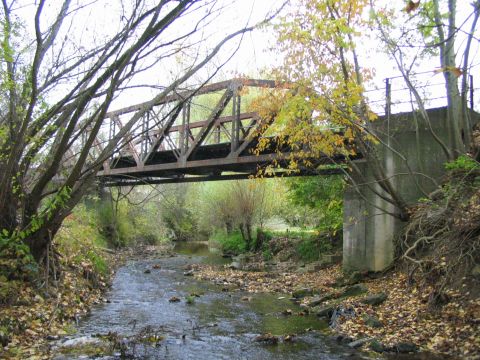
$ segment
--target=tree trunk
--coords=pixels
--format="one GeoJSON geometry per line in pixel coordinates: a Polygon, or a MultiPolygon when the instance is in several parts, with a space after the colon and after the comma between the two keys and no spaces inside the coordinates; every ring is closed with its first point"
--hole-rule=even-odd
{"type": "Polygon", "coordinates": [[[265,233],[262,229],[258,229],[256,237],[255,247],[254,250],[257,251],[261,250],[266,239],[266,237],[265,233]]]}
{"type": "Polygon", "coordinates": [[[438,0],[434,0],[433,5],[435,20],[440,42],[440,65],[444,75],[445,81],[448,108],[448,112],[446,128],[447,128],[449,137],[449,145],[454,158],[465,152],[465,147],[462,128],[464,123],[462,116],[461,96],[458,89],[458,81],[457,77],[452,70],[456,68],[455,59],[455,42],[456,22],[455,18],[456,12],[456,0],[448,0],[448,6],[449,10],[447,35],[443,29],[444,21],[440,12],[438,0]]]}
{"type": "Polygon", "coordinates": [[[11,192],[6,191],[4,195],[4,202],[0,203],[0,230],[5,229],[11,233],[16,229],[18,222],[17,223],[16,204],[16,200],[14,196],[13,197],[11,192]]]}
{"type": "Polygon", "coordinates": [[[45,258],[47,250],[52,240],[60,228],[61,220],[59,220],[48,226],[44,226],[36,232],[26,238],[24,241],[28,246],[33,257],[40,266],[42,263],[45,258]]]}
{"type": "Polygon", "coordinates": [[[225,223],[227,235],[230,235],[232,233],[233,229],[233,225],[231,221],[226,221],[225,223]]]}
{"type": "Polygon", "coordinates": [[[245,225],[246,233],[246,245],[247,250],[251,250],[252,248],[252,229],[251,222],[249,221],[247,221],[245,225]]]}
{"type": "Polygon", "coordinates": [[[242,237],[242,239],[246,242],[247,242],[244,226],[244,224],[242,223],[239,224],[239,229],[241,233],[242,237]]]}

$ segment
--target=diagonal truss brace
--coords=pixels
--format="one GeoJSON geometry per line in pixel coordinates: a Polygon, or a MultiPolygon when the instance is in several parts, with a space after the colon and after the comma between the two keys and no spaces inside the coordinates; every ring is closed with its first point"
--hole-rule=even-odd
{"type": "Polygon", "coordinates": [[[230,100],[233,96],[234,92],[233,88],[229,88],[223,93],[222,97],[215,107],[198,134],[192,144],[182,157],[181,160],[185,163],[198,149],[198,148],[208,135],[210,131],[230,100]]]}
{"type": "Polygon", "coordinates": [[[152,156],[157,150],[163,141],[166,137],[169,131],[175,122],[181,111],[183,103],[181,102],[176,105],[167,122],[163,127],[151,146],[144,158],[143,156],[142,163],[144,164],[148,162],[152,156]]]}

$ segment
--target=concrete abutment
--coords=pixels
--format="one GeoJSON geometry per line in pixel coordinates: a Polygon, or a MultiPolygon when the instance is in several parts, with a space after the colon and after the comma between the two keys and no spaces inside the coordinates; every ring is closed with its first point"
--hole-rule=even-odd
{"type": "MultiPolygon", "coordinates": [[[[358,270],[381,271],[391,265],[394,259],[395,242],[405,224],[393,215],[396,210],[394,205],[381,197],[390,197],[377,183],[371,167],[366,160],[360,160],[357,164],[363,178],[354,180],[355,184],[350,184],[344,195],[343,246],[343,266],[346,271],[358,270]]],[[[440,185],[445,171],[444,165],[447,158],[438,142],[432,134],[428,124],[422,122],[415,114],[410,112],[379,118],[374,124],[374,131],[381,140],[377,147],[378,155],[386,177],[390,180],[394,188],[408,205],[416,203],[420,198],[425,197],[440,185]]],[[[448,146],[449,138],[447,130],[447,107],[428,110],[431,124],[436,136],[448,146]]],[[[471,112],[472,123],[477,123],[479,114],[471,112]]]]}

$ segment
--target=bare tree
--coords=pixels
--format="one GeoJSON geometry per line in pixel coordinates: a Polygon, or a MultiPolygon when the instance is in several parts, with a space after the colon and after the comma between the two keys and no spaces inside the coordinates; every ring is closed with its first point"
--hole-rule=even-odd
{"type": "Polygon", "coordinates": [[[31,5],[15,0],[2,0],[0,13],[2,30],[0,57],[1,88],[0,99],[0,230],[3,237],[26,241],[38,262],[42,259],[45,250],[66,216],[94,182],[96,173],[105,161],[149,108],[184,85],[207,64],[218,55],[228,41],[254,29],[250,24],[241,24],[240,29],[217,39],[212,47],[205,48],[205,32],[222,12],[224,4],[214,0],[197,0],[161,1],[138,0],[118,3],[118,8],[108,8],[108,2],[83,2],[67,0],[53,4],[40,0],[31,5]],[[98,151],[92,151],[98,141],[105,114],[121,90],[138,87],[144,73],[149,70],[163,70],[161,91],[136,111],[117,133],[98,151]],[[104,10],[104,31],[95,33],[95,20],[83,25],[89,15],[104,10]],[[175,62],[181,56],[183,66],[177,66],[175,62]],[[179,68],[169,74],[167,69],[179,68]]]}

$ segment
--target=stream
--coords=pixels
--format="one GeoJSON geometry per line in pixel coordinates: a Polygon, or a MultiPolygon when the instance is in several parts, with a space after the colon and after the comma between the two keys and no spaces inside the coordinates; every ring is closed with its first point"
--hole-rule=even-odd
{"type": "Polygon", "coordinates": [[[69,345],[87,343],[98,334],[116,333],[119,338],[131,337],[139,333],[147,333],[156,341],[128,347],[125,358],[144,359],[309,359],[363,359],[366,355],[339,344],[329,336],[327,323],[313,316],[286,316],[281,313],[288,308],[297,313],[301,309],[280,294],[250,294],[239,291],[228,291],[220,286],[184,275],[186,265],[199,263],[222,264],[229,262],[218,254],[209,250],[206,243],[177,243],[175,257],[131,261],[117,270],[111,289],[106,295],[109,302],[94,307],[89,315],[79,322],[75,336],[62,342],[53,359],[122,359],[118,350],[106,357],[80,351],[65,353],[69,345]],[[282,336],[296,334],[293,341],[281,341],[276,345],[268,345],[253,341],[257,336],[266,333],[282,336]],[[193,303],[189,304],[186,298],[192,294],[193,303]],[[172,297],[179,298],[180,302],[169,302],[172,297]]]}

